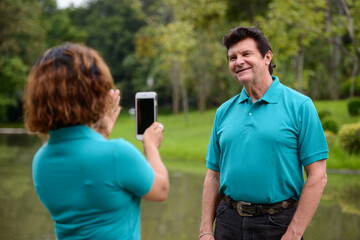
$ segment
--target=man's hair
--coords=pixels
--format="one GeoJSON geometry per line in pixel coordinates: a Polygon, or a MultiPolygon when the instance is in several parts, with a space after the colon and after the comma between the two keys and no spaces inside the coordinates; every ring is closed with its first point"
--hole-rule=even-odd
{"type": "MultiPolygon", "coordinates": [[[[257,48],[263,57],[266,57],[265,56],[268,51],[272,51],[272,50],[268,41],[264,35],[261,31],[254,27],[238,27],[234,29],[233,29],[223,37],[223,44],[227,49],[227,53],[231,46],[243,40],[250,38],[254,40],[256,42],[257,48]]],[[[269,68],[270,76],[273,72],[273,68],[277,66],[272,64],[270,61],[269,68]]]]}
{"type": "Polygon", "coordinates": [[[67,43],[66,44],[49,49],[40,57],[32,68],[28,76],[25,91],[24,111],[25,125],[30,132],[37,132],[42,134],[46,134],[51,130],[63,127],[81,124],[92,124],[97,122],[109,108],[109,91],[113,86],[113,80],[110,71],[105,63],[96,51],[90,48],[79,44],[67,43]]]}

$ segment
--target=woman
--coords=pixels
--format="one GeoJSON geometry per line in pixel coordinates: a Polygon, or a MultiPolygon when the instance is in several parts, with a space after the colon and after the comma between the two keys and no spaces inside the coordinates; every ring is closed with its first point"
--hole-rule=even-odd
{"type": "Polygon", "coordinates": [[[169,189],[168,173],[161,160],[158,150],[162,141],[162,124],[153,123],[144,133],[143,145],[146,158],[132,145],[123,139],[107,140],[120,111],[119,103],[120,99],[119,90],[113,90],[113,82],[109,69],[96,51],[88,47],[76,44],[68,43],[48,50],[34,65],[28,77],[24,105],[26,126],[29,131],[48,136],[48,141],[38,150],[33,161],[33,179],[36,190],[41,201],[49,211],[55,223],[55,228],[58,239],[140,239],[140,202],[141,198],[153,201],[162,201],[166,199],[169,189]]]}

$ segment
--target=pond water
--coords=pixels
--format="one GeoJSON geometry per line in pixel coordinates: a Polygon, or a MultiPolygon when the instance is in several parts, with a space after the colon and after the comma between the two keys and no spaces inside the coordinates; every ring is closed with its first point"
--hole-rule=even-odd
{"type": "MultiPolygon", "coordinates": [[[[14,135],[0,134],[0,240],[55,240],[53,223],[49,215],[38,199],[32,184],[31,171],[31,161],[33,155],[41,144],[40,140],[37,136],[18,134],[14,135]]],[[[204,175],[170,172],[171,188],[168,199],[162,203],[155,203],[142,201],[142,240],[180,240],[197,239],[201,213],[201,198],[204,175]]],[[[318,210],[305,234],[305,240],[316,240],[320,239],[333,240],[355,240],[360,239],[360,175],[328,174],[328,182],[318,210]]]]}

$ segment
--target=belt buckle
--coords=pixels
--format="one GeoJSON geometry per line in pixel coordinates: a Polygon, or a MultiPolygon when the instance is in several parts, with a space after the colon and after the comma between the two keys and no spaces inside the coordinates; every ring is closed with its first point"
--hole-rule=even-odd
{"type": "Polygon", "coordinates": [[[252,213],[244,213],[243,211],[244,209],[245,211],[244,206],[251,206],[251,203],[250,202],[238,201],[237,204],[237,210],[240,216],[246,217],[250,217],[254,215],[253,214],[256,212],[252,213]]]}

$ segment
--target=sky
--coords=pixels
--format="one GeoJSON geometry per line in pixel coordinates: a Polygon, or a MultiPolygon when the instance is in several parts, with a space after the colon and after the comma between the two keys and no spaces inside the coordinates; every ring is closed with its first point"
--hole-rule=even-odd
{"type": "Polygon", "coordinates": [[[58,7],[60,8],[64,8],[68,7],[73,3],[75,7],[76,7],[86,2],[86,0],[56,0],[57,2],[58,7]]]}

